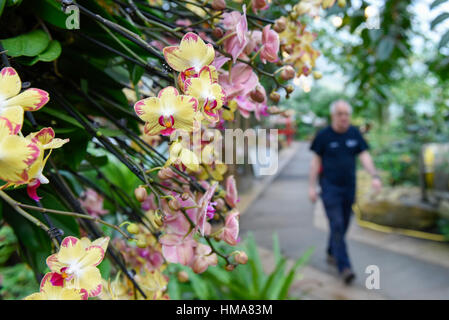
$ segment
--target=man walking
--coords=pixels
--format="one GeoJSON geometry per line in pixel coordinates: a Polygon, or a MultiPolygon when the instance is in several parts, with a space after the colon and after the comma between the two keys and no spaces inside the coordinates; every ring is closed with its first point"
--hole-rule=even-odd
{"type": "Polygon", "coordinates": [[[316,186],[318,178],[321,189],[321,196],[329,222],[330,230],[329,242],[327,252],[327,262],[337,265],[340,274],[347,285],[356,277],[352,269],[345,242],[345,235],[349,225],[352,212],[352,206],[355,201],[356,173],[356,156],[359,157],[364,168],[372,177],[372,187],[377,191],[381,190],[382,184],[368,150],[368,145],[357,128],[351,125],[352,108],[346,101],[338,100],[331,104],[330,109],[332,122],[330,126],[320,131],[314,139],[310,148],[314,153],[311,165],[309,183],[309,197],[312,202],[316,201],[318,196],[316,186]]]}

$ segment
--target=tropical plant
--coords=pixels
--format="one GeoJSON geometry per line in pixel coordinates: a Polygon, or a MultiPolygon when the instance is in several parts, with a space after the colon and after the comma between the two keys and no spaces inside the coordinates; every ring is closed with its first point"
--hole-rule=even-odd
{"type": "Polygon", "coordinates": [[[254,236],[250,233],[245,240],[245,243],[239,246],[238,250],[243,250],[248,253],[248,263],[240,266],[234,272],[228,272],[223,264],[210,268],[200,276],[195,274],[187,268],[172,266],[171,272],[174,274],[185,271],[188,276],[188,282],[180,282],[176,277],[172,277],[169,286],[169,293],[172,299],[218,299],[231,300],[235,299],[240,300],[280,300],[298,298],[289,295],[289,290],[295,279],[299,278],[298,269],[305,265],[313,252],[313,248],[306,251],[301,257],[297,259],[289,269],[287,268],[288,258],[282,255],[277,234],[273,234],[273,250],[275,267],[270,273],[266,273],[260,257],[254,236]]]}

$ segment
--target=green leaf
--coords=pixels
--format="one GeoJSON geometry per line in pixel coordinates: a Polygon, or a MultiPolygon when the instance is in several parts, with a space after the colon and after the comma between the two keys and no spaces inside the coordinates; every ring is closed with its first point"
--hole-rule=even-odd
{"type": "Polygon", "coordinates": [[[274,292],[273,288],[271,287],[274,282],[275,284],[275,279],[279,280],[279,278],[281,278],[283,274],[285,269],[285,265],[287,261],[285,258],[281,258],[277,263],[275,269],[270,275],[261,293],[261,299],[268,299],[268,296],[272,296],[275,295],[274,292]]]}
{"type": "Polygon", "coordinates": [[[443,3],[447,1],[448,0],[435,0],[430,6],[430,10],[431,10],[443,3]]]}
{"type": "Polygon", "coordinates": [[[449,18],[449,13],[447,12],[443,12],[434,19],[431,23],[431,30],[432,30],[439,24],[448,18],[449,18]]]}
{"type": "Polygon", "coordinates": [[[145,71],[143,68],[137,65],[133,65],[130,76],[131,76],[131,79],[134,85],[138,85],[137,84],[140,80],[145,71]]]}
{"type": "Polygon", "coordinates": [[[192,288],[199,299],[204,300],[208,300],[209,298],[209,288],[206,281],[202,279],[199,275],[195,274],[190,268],[186,269],[186,270],[189,275],[189,277],[192,288]]]}
{"type": "Polygon", "coordinates": [[[107,279],[110,277],[111,269],[111,264],[109,260],[107,259],[103,259],[103,261],[98,265],[98,269],[100,270],[101,275],[103,279],[107,279]]]}
{"type": "Polygon", "coordinates": [[[178,281],[176,277],[170,277],[170,279],[168,285],[168,292],[171,300],[180,300],[181,298],[181,292],[180,287],[178,281]]]}
{"type": "Polygon", "coordinates": [[[294,265],[290,270],[288,276],[285,278],[280,291],[279,295],[279,299],[284,301],[287,297],[289,289],[294,279],[297,269],[303,265],[308,261],[314,250],[314,248],[311,248],[307,250],[305,254],[298,259],[297,260],[294,265]]]}
{"type": "Polygon", "coordinates": [[[40,61],[48,62],[56,60],[60,55],[62,50],[59,41],[55,40],[52,40],[48,46],[45,50],[45,51],[39,54],[38,57],[40,61]]]}
{"type": "Polygon", "coordinates": [[[6,3],[6,0],[0,0],[0,18],[2,14],[6,3]]]}
{"type": "Polygon", "coordinates": [[[248,263],[251,266],[253,282],[252,283],[255,291],[259,291],[263,285],[265,280],[266,276],[263,270],[261,261],[257,249],[256,243],[253,235],[250,232],[247,239],[247,245],[248,251],[247,253],[249,258],[248,263]]]}
{"type": "Polygon", "coordinates": [[[387,60],[390,56],[394,48],[395,43],[393,39],[391,37],[387,36],[380,41],[380,42],[377,48],[377,50],[376,54],[378,58],[378,60],[383,61],[387,60]]]}
{"type": "Polygon", "coordinates": [[[84,130],[84,127],[77,121],[73,118],[66,114],[65,111],[55,109],[46,107],[41,109],[40,112],[43,112],[48,114],[54,117],[64,121],[73,125],[79,128],[84,130]]]}
{"type": "Polygon", "coordinates": [[[28,33],[20,35],[16,37],[12,38],[4,39],[0,41],[9,56],[14,57],[24,56],[33,57],[38,55],[42,52],[48,47],[50,40],[48,35],[44,31],[39,29],[40,30],[34,30],[28,33]]]}
{"type": "Polygon", "coordinates": [[[71,140],[62,148],[57,149],[53,151],[52,156],[53,160],[62,162],[66,164],[73,170],[78,170],[79,166],[81,162],[85,157],[87,151],[87,147],[88,143],[91,138],[84,130],[77,130],[73,132],[66,134],[60,138],[67,138],[71,140]]]}
{"type": "Polygon", "coordinates": [[[277,233],[273,233],[272,237],[273,239],[273,252],[275,259],[275,264],[278,264],[282,257],[281,252],[279,241],[279,239],[277,233]]]}
{"type": "Polygon", "coordinates": [[[66,21],[69,16],[64,13],[61,8],[61,4],[57,1],[51,0],[34,0],[32,1],[28,1],[27,4],[34,13],[47,22],[62,29],[66,29],[66,21]]]}
{"type": "Polygon", "coordinates": [[[439,43],[438,47],[439,49],[447,45],[449,41],[449,31],[447,31],[442,37],[439,43]]]}

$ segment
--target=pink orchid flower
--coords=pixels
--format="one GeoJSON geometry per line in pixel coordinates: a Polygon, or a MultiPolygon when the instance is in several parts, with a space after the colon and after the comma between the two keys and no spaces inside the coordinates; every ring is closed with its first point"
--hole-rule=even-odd
{"type": "Polygon", "coordinates": [[[247,45],[244,51],[246,55],[250,55],[252,53],[257,51],[261,45],[262,43],[262,32],[258,30],[253,30],[249,35],[249,40],[247,45]]]}
{"type": "Polygon", "coordinates": [[[233,177],[235,176],[231,175],[227,177],[226,182],[226,194],[225,199],[228,204],[233,208],[236,207],[238,200],[239,202],[238,196],[235,178],[233,177]]]}
{"type": "Polygon", "coordinates": [[[96,191],[90,188],[88,188],[81,196],[80,202],[83,207],[87,210],[88,214],[97,217],[104,215],[108,213],[108,210],[103,209],[103,197],[99,195],[96,191]]]}
{"type": "Polygon", "coordinates": [[[278,54],[280,43],[278,33],[271,29],[271,25],[268,25],[263,28],[262,35],[262,41],[263,47],[260,54],[260,57],[263,63],[270,62],[274,62],[278,61],[278,54]]]}
{"type": "Polygon", "coordinates": [[[251,67],[243,63],[236,63],[232,68],[230,77],[228,72],[224,72],[219,75],[219,82],[225,92],[226,97],[228,102],[229,101],[240,95],[244,96],[254,89],[259,82],[258,78],[251,67]]]}
{"type": "Polygon", "coordinates": [[[212,252],[212,250],[210,246],[200,243],[199,242],[195,250],[195,257],[192,264],[192,270],[196,273],[202,273],[207,270],[208,266],[214,266],[218,264],[218,258],[216,254],[212,252]]]}
{"type": "Polygon", "coordinates": [[[246,8],[247,7],[243,6],[243,15],[238,12],[233,12],[225,16],[223,20],[224,27],[228,30],[223,37],[228,37],[224,41],[224,47],[225,51],[229,53],[233,58],[233,62],[235,63],[237,59],[242,53],[246,46],[248,42],[247,34],[248,32],[248,26],[246,16],[246,8]]]}
{"type": "Polygon", "coordinates": [[[198,209],[197,218],[196,223],[197,221],[197,226],[202,236],[203,235],[205,234],[206,224],[206,220],[209,207],[211,200],[213,196],[218,183],[214,183],[204,194],[200,199],[198,202],[199,207],[198,209]]]}
{"type": "Polygon", "coordinates": [[[162,253],[164,257],[168,262],[175,263],[179,263],[186,266],[191,264],[193,260],[194,256],[194,248],[196,245],[196,243],[190,235],[186,237],[176,234],[165,234],[159,238],[162,248],[162,253]]]}
{"type": "Polygon", "coordinates": [[[241,214],[237,211],[232,211],[226,216],[225,221],[225,225],[221,234],[220,235],[220,239],[221,239],[230,245],[234,246],[235,245],[239,242],[239,236],[238,238],[239,230],[239,214],[241,214]]]}

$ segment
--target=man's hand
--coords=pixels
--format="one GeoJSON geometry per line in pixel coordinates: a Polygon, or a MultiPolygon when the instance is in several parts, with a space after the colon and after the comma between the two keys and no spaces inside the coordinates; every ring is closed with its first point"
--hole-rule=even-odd
{"type": "Polygon", "coordinates": [[[381,191],[382,187],[382,182],[380,178],[376,176],[372,178],[372,187],[375,192],[378,193],[381,191]]]}
{"type": "Polygon", "coordinates": [[[315,187],[310,187],[309,190],[309,198],[311,202],[315,203],[317,201],[318,195],[317,191],[315,187]]]}

